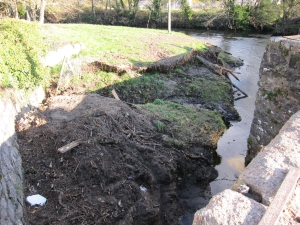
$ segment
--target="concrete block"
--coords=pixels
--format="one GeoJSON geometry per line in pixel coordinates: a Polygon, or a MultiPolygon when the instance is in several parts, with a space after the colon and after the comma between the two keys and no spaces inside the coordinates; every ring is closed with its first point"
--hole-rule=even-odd
{"type": "Polygon", "coordinates": [[[263,204],[269,205],[275,195],[286,175],[290,167],[295,167],[300,168],[300,157],[296,157],[300,155],[300,110],[290,118],[290,119],[282,128],[277,136],[264,149],[248,166],[240,176],[240,179],[243,180],[246,185],[250,187],[250,190],[260,195],[262,199],[263,204]]]}
{"type": "Polygon", "coordinates": [[[253,200],[248,198],[241,194],[228,189],[214,196],[206,207],[200,210],[195,213],[194,218],[193,225],[247,225],[258,224],[266,210],[266,207],[259,203],[253,200]]]}

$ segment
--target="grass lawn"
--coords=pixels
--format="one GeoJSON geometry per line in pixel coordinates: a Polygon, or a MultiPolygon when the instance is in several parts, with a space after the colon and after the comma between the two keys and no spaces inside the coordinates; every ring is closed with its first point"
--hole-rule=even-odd
{"type": "Polygon", "coordinates": [[[164,58],[171,57],[183,53],[187,53],[193,49],[201,50],[205,49],[205,45],[200,41],[179,32],[174,32],[168,34],[167,30],[163,30],[136,28],[98,25],[80,24],[46,24],[42,26],[42,34],[46,41],[55,45],[58,45],[66,43],[83,43],[87,46],[83,53],[83,54],[108,63],[116,65],[121,65],[128,62],[132,63],[136,66],[141,66],[149,64],[164,58]]]}

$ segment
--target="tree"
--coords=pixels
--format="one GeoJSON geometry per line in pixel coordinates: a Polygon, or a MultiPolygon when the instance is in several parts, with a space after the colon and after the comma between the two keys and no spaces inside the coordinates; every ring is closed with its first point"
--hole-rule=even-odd
{"type": "Polygon", "coordinates": [[[279,25],[279,31],[282,31],[279,33],[281,33],[285,34],[287,29],[289,28],[290,22],[293,19],[300,16],[300,0],[282,0],[281,6],[283,15],[279,25]]]}
{"type": "Polygon", "coordinates": [[[95,4],[94,0],[91,0],[92,6],[92,10],[93,18],[95,18],[96,17],[95,4]]]}
{"type": "Polygon", "coordinates": [[[183,16],[189,20],[193,19],[192,18],[193,13],[192,9],[190,5],[190,0],[189,2],[186,0],[181,0],[181,7],[183,15],[183,16]]]}
{"type": "Polygon", "coordinates": [[[39,21],[40,24],[44,24],[44,15],[46,4],[46,0],[41,0],[40,14],[39,21]]]}
{"type": "Polygon", "coordinates": [[[168,33],[171,33],[171,0],[169,0],[168,3],[168,33]]]}
{"type": "Polygon", "coordinates": [[[264,26],[269,26],[274,25],[274,24],[280,17],[280,8],[276,1],[264,0],[260,2],[251,9],[251,23],[255,28],[259,28],[258,27],[262,30],[263,30],[264,26]]]}
{"type": "Polygon", "coordinates": [[[249,23],[250,11],[250,7],[247,3],[247,5],[241,5],[235,4],[234,0],[225,0],[223,4],[224,4],[225,11],[228,23],[228,27],[231,29],[240,29],[244,30],[248,28],[249,23]]]}

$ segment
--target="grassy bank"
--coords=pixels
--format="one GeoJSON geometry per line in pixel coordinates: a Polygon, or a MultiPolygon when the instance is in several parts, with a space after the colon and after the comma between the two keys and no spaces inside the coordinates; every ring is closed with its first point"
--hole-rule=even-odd
{"type": "MultiPolygon", "coordinates": [[[[176,115],[171,120],[153,112],[151,105],[156,99],[162,99],[166,101],[183,102],[189,105],[196,103],[204,108],[216,109],[220,107],[235,113],[233,105],[233,98],[229,82],[217,75],[206,69],[200,69],[202,64],[194,60],[186,59],[187,56],[191,57],[195,50],[201,54],[207,50],[207,46],[200,41],[181,33],[173,32],[169,34],[166,30],[144,29],[112,26],[81,24],[47,24],[39,27],[44,45],[34,46],[38,48],[55,50],[68,43],[82,43],[86,47],[79,55],[70,60],[76,68],[79,63],[82,67],[81,72],[70,76],[64,76],[71,71],[61,71],[62,63],[51,69],[51,77],[34,77],[38,80],[34,83],[30,80],[20,79],[23,85],[15,88],[31,88],[38,84],[47,84],[50,78],[52,85],[52,90],[57,94],[75,94],[89,92],[94,92],[107,97],[112,97],[111,90],[115,89],[122,100],[136,104],[149,104],[141,107],[145,113],[149,112],[157,121],[167,120],[168,124],[167,129],[160,129],[161,132],[173,133],[178,139],[188,142],[200,142],[207,146],[215,146],[218,138],[223,132],[225,127],[221,117],[227,117],[218,113],[213,113],[209,110],[199,109],[193,110],[189,107],[170,103],[154,105],[157,112],[170,111],[170,115],[176,115]],[[121,73],[104,71],[103,65],[121,68],[126,67],[126,71],[121,73]],[[140,68],[146,68],[158,64],[164,66],[169,66],[167,72],[159,70],[159,66],[154,66],[155,70],[144,72],[140,68]],[[183,127],[191,123],[195,126],[189,132],[183,132],[183,127]],[[57,88],[59,79],[62,85],[57,88]]],[[[11,72],[6,73],[19,80],[19,74],[11,72]]],[[[20,27],[23,22],[11,20],[14,25],[20,27]]],[[[21,47],[25,53],[29,51],[24,43],[21,47]]],[[[5,83],[6,87],[14,87],[13,83],[5,83]]],[[[3,74],[1,74],[2,87],[7,80],[3,80],[3,74]]],[[[11,32],[3,26],[4,32],[11,32]]],[[[34,64],[29,68],[35,69],[34,64]]],[[[10,68],[15,68],[13,63],[10,68]]],[[[35,30],[38,24],[34,24],[35,30]]],[[[13,43],[9,46],[13,48],[13,43]]],[[[158,126],[163,124],[158,122],[158,126]]],[[[35,58],[41,55],[37,54],[35,58]]],[[[31,57],[26,59],[30,61],[31,57]]]]}
{"type": "MultiPolygon", "coordinates": [[[[174,133],[177,139],[186,143],[199,142],[207,146],[216,146],[216,142],[225,129],[220,113],[213,113],[209,110],[199,109],[194,109],[174,103],[152,104],[156,99],[168,99],[175,96],[182,98],[187,102],[195,101],[211,108],[218,105],[225,105],[233,110],[233,102],[230,85],[226,80],[208,71],[198,72],[197,68],[202,66],[199,62],[191,61],[186,64],[170,70],[166,73],[158,71],[146,72],[137,72],[136,68],[141,68],[159,62],[164,62],[168,63],[179,56],[183,57],[194,50],[203,52],[208,48],[202,42],[181,33],[173,32],[169,34],[165,30],[130,28],[126,27],[80,24],[62,24],[56,25],[48,24],[43,26],[42,33],[46,41],[57,47],[66,43],[82,42],[87,47],[80,56],[91,63],[86,64],[82,73],[72,76],[67,85],[61,88],[62,93],[70,93],[95,92],[108,97],[113,97],[111,92],[114,88],[122,100],[136,104],[147,104],[139,107],[154,117],[158,127],[162,124],[161,131],[174,133]],[[119,73],[103,71],[103,63],[109,65],[129,68],[129,72],[119,73]],[[169,120],[158,113],[167,111],[176,117],[169,120]],[[192,128],[185,132],[182,128],[189,124],[193,124],[192,128]],[[167,120],[167,129],[163,129],[165,123],[160,121],[167,120]],[[153,115],[153,109],[157,110],[153,115]]],[[[60,68],[58,66],[57,75],[60,68]]]]}

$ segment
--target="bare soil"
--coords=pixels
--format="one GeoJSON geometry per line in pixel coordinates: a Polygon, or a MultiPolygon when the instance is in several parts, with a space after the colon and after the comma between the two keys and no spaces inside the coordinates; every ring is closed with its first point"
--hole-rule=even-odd
{"type": "Polygon", "coordinates": [[[44,207],[27,206],[27,224],[180,224],[179,219],[183,212],[184,208],[178,204],[178,190],[187,178],[193,174],[192,183],[207,183],[217,177],[217,172],[212,166],[212,156],[210,152],[199,144],[189,149],[179,149],[164,146],[162,140],[162,134],[156,132],[156,128],[151,122],[151,118],[144,115],[136,108],[120,101],[100,96],[96,94],[59,96],[48,99],[46,103],[38,109],[24,114],[17,124],[20,149],[23,160],[23,166],[25,174],[25,196],[38,193],[47,198],[47,203],[44,207]],[[58,152],[57,149],[73,141],[80,141],[80,145],[63,154],[58,152]]]}

